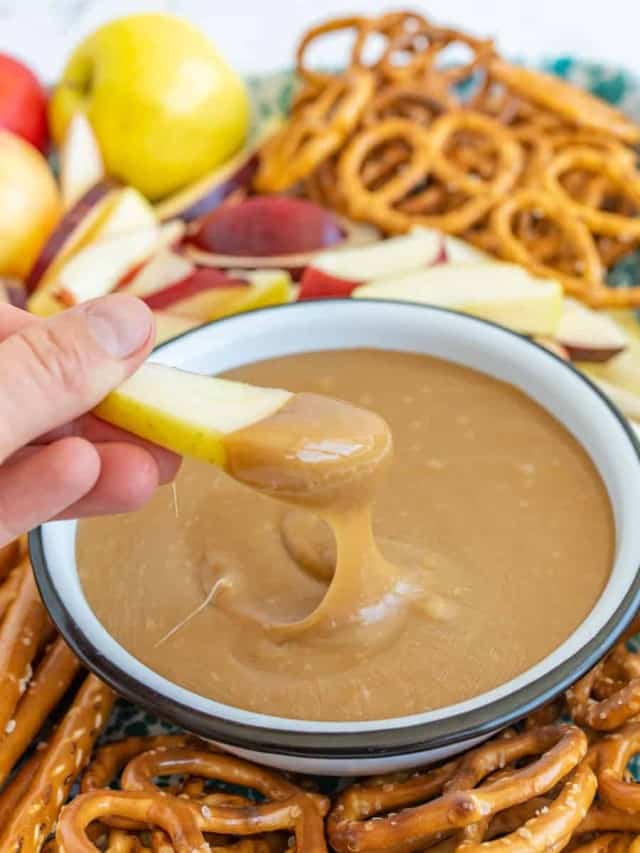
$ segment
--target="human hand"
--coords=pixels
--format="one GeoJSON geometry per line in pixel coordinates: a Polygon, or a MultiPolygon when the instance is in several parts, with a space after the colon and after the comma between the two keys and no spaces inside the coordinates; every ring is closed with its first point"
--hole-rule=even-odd
{"type": "Polygon", "coordinates": [[[45,320],[8,305],[0,305],[0,547],[43,521],[134,510],[146,502],[159,484],[169,482],[179,469],[178,457],[103,422],[87,413],[136,369],[152,349],[154,338],[153,315],[141,301],[122,295],[114,295],[85,304],[45,320]]]}

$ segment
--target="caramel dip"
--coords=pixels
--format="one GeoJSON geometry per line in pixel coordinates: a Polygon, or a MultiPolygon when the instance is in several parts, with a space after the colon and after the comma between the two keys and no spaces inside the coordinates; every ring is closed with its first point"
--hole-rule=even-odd
{"type": "Polygon", "coordinates": [[[164,488],[141,512],[80,522],[77,547],[80,577],[89,605],[112,636],[147,666],[185,688],[230,705],[281,717],[337,721],[391,718],[445,706],[485,692],[525,671],[566,640],[593,607],[608,579],[614,552],[614,521],[605,488],[586,452],[558,422],[519,390],[473,370],[426,356],[378,350],[347,350],[304,354],[270,360],[228,372],[227,378],[297,392],[276,414],[230,436],[227,472],[186,459],[174,490],[164,488]]]}

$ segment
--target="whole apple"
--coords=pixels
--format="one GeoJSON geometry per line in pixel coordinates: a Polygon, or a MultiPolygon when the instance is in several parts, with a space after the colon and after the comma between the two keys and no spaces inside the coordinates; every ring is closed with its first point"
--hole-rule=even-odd
{"type": "Polygon", "coordinates": [[[47,98],[43,88],[34,74],[23,64],[7,54],[0,54],[0,127],[10,131],[25,139],[41,151],[46,152],[48,144],[47,98]]]}
{"type": "Polygon", "coordinates": [[[186,21],[167,14],[147,13],[118,19],[100,28],[75,50],[51,98],[49,116],[54,139],[59,143],[74,112],[79,109],[85,110],[96,134],[108,173],[137,188],[152,200],[156,200],[194,181],[231,156],[245,141],[249,122],[249,100],[245,86],[205,36],[186,21]]]}
{"type": "Polygon", "coordinates": [[[25,277],[49,234],[57,222],[61,209],[58,188],[47,162],[39,151],[29,143],[12,133],[0,129],[0,275],[21,278],[25,277]]]}

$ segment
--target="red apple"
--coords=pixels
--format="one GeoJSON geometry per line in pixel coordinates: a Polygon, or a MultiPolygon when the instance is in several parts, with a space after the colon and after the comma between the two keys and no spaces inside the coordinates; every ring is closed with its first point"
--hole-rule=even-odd
{"type": "Polygon", "coordinates": [[[568,352],[573,361],[590,362],[606,362],[626,349],[628,342],[628,337],[622,328],[610,317],[603,312],[595,311],[570,298],[564,298],[563,303],[563,310],[555,338],[568,352]]]}
{"type": "Polygon", "coordinates": [[[350,296],[358,286],[369,280],[397,275],[431,266],[442,260],[443,248],[442,235],[429,229],[416,229],[409,234],[350,249],[341,249],[319,253],[303,273],[298,299],[302,300],[350,296]]]}
{"type": "Polygon", "coordinates": [[[5,54],[0,54],[0,127],[10,131],[28,141],[42,152],[46,152],[48,145],[47,99],[43,88],[34,74],[21,62],[5,54]]]}

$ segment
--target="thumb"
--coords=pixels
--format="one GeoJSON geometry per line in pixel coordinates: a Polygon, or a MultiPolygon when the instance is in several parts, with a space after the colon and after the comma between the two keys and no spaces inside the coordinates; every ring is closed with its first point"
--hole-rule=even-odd
{"type": "Polygon", "coordinates": [[[45,321],[27,325],[0,343],[0,463],[21,447],[47,432],[61,426],[90,410],[137,368],[152,348],[154,327],[151,311],[137,299],[122,295],[113,295],[64,312],[45,321]]]}

